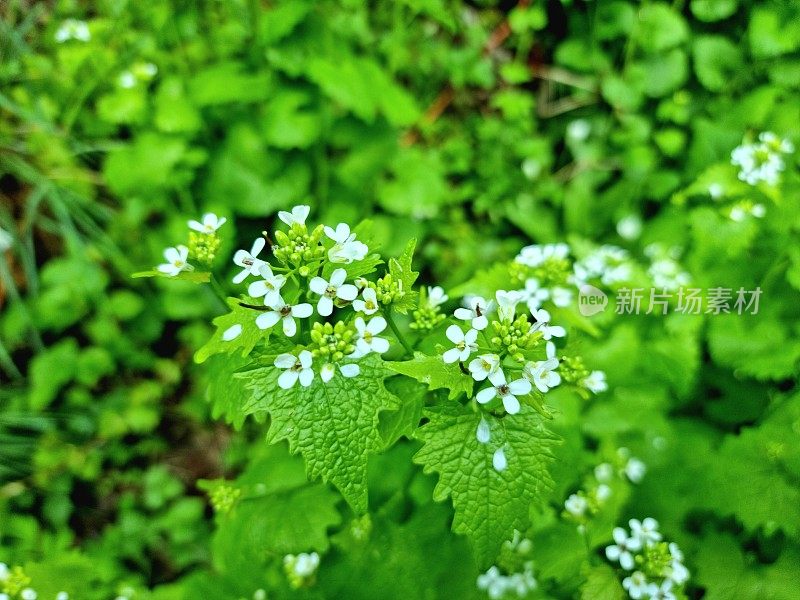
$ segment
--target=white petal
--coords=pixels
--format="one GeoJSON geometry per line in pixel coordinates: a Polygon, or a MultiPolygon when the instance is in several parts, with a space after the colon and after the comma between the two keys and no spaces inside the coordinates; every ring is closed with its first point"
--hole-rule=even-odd
{"type": "Polygon", "coordinates": [[[531,384],[528,380],[523,378],[524,379],[518,379],[509,383],[508,386],[511,393],[517,395],[524,395],[530,393],[531,389],[531,384]]]}
{"type": "Polygon", "coordinates": [[[322,295],[326,292],[328,285],[327,281],[320,277],[316,276],[310,280],[309,285],[310,290],[315,293],[322,295]]]}
{"type": "Polygon", "coordinates": [[[258,328],[263,330],[272,327],[277,323],[281,316],[275,311],[269,311],[263,313],[257,317],[255,321],[258,328]]]}
{"type": "Polygon", "coordinates": [[[444,353],[442,357],[444,362],[448,364],[454,363],[458,361],[460,354],[460,350],[456,348],[453,348],[448,350],[444,353]]]}
{"type": "Polygon", "coordinates": [[[205,230],[204,225],[199,222],[195,220],[189,220],[188,223],[189,228],[195,231],[202,232],[206,231],[205,230]]]}
{"type": "Polygon", "coordinates": [[[611,545],[605,548],[605,553],[607,558],[611,561],[618,561],[620,554],[620,548],[615,545],[611,545]]]}
{"type": "Polygon", "coordinates": [[[251,249],[250,254],[253,258],[257,257],[263,249],[265,247],[266,241],[264,237],[258,237],[254,242],[251,249]]]}
{"type": "Polygon", "coordinates": [[[357,297],[358,293],[358,288],[351,284],[344,284],[339,287],[337,291],[337,296],[341,299],[348,301],[352,301],[357,297]]]}
{"type": "Polygon", "coordinates": [[[366,330],[366,324],[363,318],[361,317],[357,317],[354,322],[356,328],[359,335],[363,336],[363,335],[366,330]]]}
{"type": "Polygon", "coordinates": [[[634,565],[634,560],[632,555],[628,552],[621,553],[619,561],[622,568],[629,570],[633,569],[634,565]]]}
{"type": "Polygon", "coordinates": [[[376,335],[384,331],[387,326],[387,322],[384,318],[379,316],[372,319],[370,321],[365,330],[375,335],[376,335]]]}
{"type": "Polygon", "coordinates": [[[506,379],[505,374],[502,369],[498,368],[498,369],[491,373],[488,378],[491,383],[495,386],[499,386],[506,383],[506,379]]]}
{"type": "Polygon", "coordinates": [[[446,331],[446,336],[452,343],[458,344],[464,341],[464,333],[458,325],[450,325],[446,331]]]}
{"type": "Polygon", "coordinates": [[[237,323],[231,326],[223,332],[222,337],[223,341],[231,341],[239,336],[242,332],[242,325],[237,323]]]}
{"type": "Polygon", "coordinates": [[[180,254],[178,249],[173,247],[169,247],[163,252],[164,257],[169,263],[173,263],[181,260],[180,254]]]}
{"type": "Polygon", "coordinates": [[[282,318],[284,336],[291,337],[295,335],[297,327],[295,322],[292,316],[287,316],[282,318]]]}
{"type": "Polygon", "coordinates": [[[507,467],[507,460],[503,448],[500,448],[495,451],[492,461],[493,466],[496,471],[500,472],[504,471],[507,467]]]}
{"type": "Polygon", "coordinates": [[[340,365],[340,370],[343,376],[347,378],[351,378],[356,376],[360,374],[360,368],[358,364],[347,364],[343,365],[340,365]]]}
{"type": "Polygon", "coordinates": [[[174,276],[181,272],[181,268],[177,267],[170,263],[165,263],[167,264],[162,264],[157,267],[157,270],[170,276],[174,276]]]}
{"type": "Polygon", "coordinates": [[[283,389],[289,389],[294,386],[297,381],[298,377],[298,372],[291,370],[286,370],[279,376],[278,381],[278,385],[283,389]]]}
{"type": "Polygon", "coordinates": [[[373,338],[371,345],[372,350],[377,353],[382,354],[388,351],[390,347],[390,343],[386,339],[382,338],[373,338]]]}
{"type": "Polygon", "coordinates": [[[520,410],[520,404],[517,398],[514,395],[508,394],[503,397],[502,403],[507,413],[512,414],[517,414],[520,410]]]}
{"type": "Polygon", "coordinates": [[[480,331],[485,329],[488,325],[488,318],[484,315],[479,316],[473,319],[471,324],[474,329],[480,331]]]}
{"type": "Polygon", "coordinates": [[[268,289],[265,281],[255,281],[248,286],[248,294],[252,297],[259,297],[263,296],[267,293],[268,289]]]}
{"type": "Polygon", "coordinates": [[[321,296],[318,302],[317,307],[317,312],[322,316],[328,316],[332,314],[333,308],[333,303],[332,299],[326,296],[321,296]]]}
{"type": "Polygon", "coordinates": [[[345,282],[346,278],[346,271],[342,268],[338,268],[331,273],[330,280],[330,284],[334,287],[340,287],[345,282]]]}
{"type": "Polygon", "coordinates": [[[295,356],[289,353],[282,353],[275,358],[274,362],[274,366],[282,369],[286,369],[290,368],[294,365],[297,360],[295,356]]]}
{"type": "Polygon", "coordinates": [[[311,367],[313,360],[313,356],[311,352],[307,350],[302,350],[298,357],[301,365],[305,370],[311,367]]]}
{"type": "Polygon", "coordinates": [[[473,311],[467,308],[458,308],[454,310],[454,315],[457,319],[464,320],[468,320],[472,319],[474,315],[473,311]]]}
{"type": "Polygon", "coordinates": [[[481,418],[476,431],[476,435],[477,441],[484,444],[490,442],[490,430],[489,423],[483,418],[481,418]]]}
{"type": "Polygon", "coordinates": [[[313,381],[314,373],[310,368],[305,368],[300,371],[299,375],[299,379],[300,383],[303,387],[309,387],[313,381]]]}
{"type": "Polygon", "coordinates": [[[246,279],[250,272],[249,269],[245,268],[232,279],[233,284],[238,284],[242,282],[246,279]]]}
{"type": "Polygon", "coordinates": [[[292,307],[291,312],[292,316],[299,318],[306,318],[310,317],[313,312],[313,307],[308,303],[302,303],[296,305],[292,307]]]}
{"type": "Polygon", "coordinates": [[[492,400],[492,399],[496,397],[496,389],[490,386],[485,388],[481,390],[477,393],[476,398],[477,402],[481,404],[485,404],[492,400]]]}

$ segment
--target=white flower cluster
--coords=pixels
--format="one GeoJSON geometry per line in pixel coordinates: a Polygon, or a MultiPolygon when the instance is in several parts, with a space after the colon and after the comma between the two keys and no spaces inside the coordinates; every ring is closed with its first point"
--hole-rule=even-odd
{"type": "MultiPolygon", "coordinates": [[[[39,595],[32,587],[26,587],[19,591],[17,597],[21,600],[39,600],[39,595]]],[[[0,590],[4,589],[4,583],[12,577],[12,572],[5,563],[0,562],[0,590]]],[[[62,591],[55,596],[55,600],[69,600],[69,593],[62,591]]],[[[0,591],[0,600],[11,600],[12,596],[5,592],[0,591]]],[[[15,571],[19,569],[18,566],[15,571]]]]}
{"type": "Polygon", "coordinates": [[[291,585],[296,589],[313,583],[315,575],[320,563],[320,558],[317,552],[301,553],[297,555],[291,554],[285,555],[283,561],[284,570],[291,585]]]}
{"type": "Polygon", "coordinates": [[[630,281],[633,274],[630,256],[625,249],[611,245],[602,245],[594,250],[584,258],[575,262],[573,266],[573,281],[576,286],[580,287],[592,281],[598,280],[603,284],[609,286],[619,283],[630,281]]]}
{"type": "Polygon", "coordinates": [[[607,461],[596,466],[593,471],[593,478],[589,478],[584,490],[571,494],[564,503],[564,509],[569,516],[581,524],[591,515],[599,511],[603,505],[613,494],[611,484],[615,478],[625,478],[631,482],[636,484],[640,482],[646,473],[646,465],[639,459],[631,456],[628,448],[620,448],[617,452],[616,467],[607,461]]]}
{"type": "Polygon", "coordinates": [[[662,539],[662,535],[658,530],[658,522],[649,516],[643,520],[631,519],[629,522],[630,532],[618,526],[611,532],[615,543],[605,548],[606,557],[611,561],[619,564],[624,571],[634,571],[623,580],[622,584],[632,599],[667,600],[677,600],[673,587],[682,585],[688,581],[690,573],[683,563],[684,556],[675,542],[660,545],[666,548],[664,553],[666,560],[651,561],[660,565],[658,573],[645,573],[651,567],[647,557],[648,548],[658,550],[657,546],[662,539]]]}
{"type": "MultiPolygon", "coordinates": [[[[531,311],[537,310],[547,301],[551,301],[555,306],[566,307],[571,303],[574,295],[572,289],[562,286],[554,286],[550,288],[543,286],[537,277],[529,277],[525,282],[525,288],[513,291],[518,295],[520,302],[526,303],[531,311]]],[[[515,258],[516,262],[533,269],[544,265],[550,260],[561,261],[566,260],[569,255],[570,249],[568,245],[563,243],[555,244],[533,245],[524,247],[515,258]]]]}
{"type": "MultiPolygon", "coordinates": [[[[173,277],[184,271],[191,271],[195,268],[188,262],[189,248],[184,245],[177,245],[179,246],[167,248],[163,254],[166,262],[157,266],[158,271],[167,275],[173,277]]],[[[200,233],[208,235],[215,233],[219,228],[228,221],[225,217],[220,218],[212,213],[206,213],[202,218],[202,223],[195,220],[188,221],[189,228],[200,233]]]]}
{"type": "Polygon", "coordinates": [[[789,140],[780,138],[772,132],[762,132],[759,136],[758,141],[750,144],[743,144],[735,148],[731,154],[731,163],[740,169],[738,176],[740,180],[752,185],[764,182],[772,186],[777,184],[781,173],[785,167],[783,155],[794,152],[794,146],[789,140]]]}
{"type": "Polygon", "coordinates": [[[477,581],[477,587],[487,593],[488,597],[494,600],[513,597],[515,595],[520,598],[524,598],[528,593],[537,587],[537,583],[533,573],[533,566],[532,562],[525,562],[522,572],[515,573],[508,575],[503,575],[497,566],[492,566],[484,573],[478,576],[477,581]]]}
{"type": "Polygon", "coordinates": [[[690,284],[691,278],[688,272],[684,271],[677,259],[680,255],[680,248],[676,247],[665,249],[659,244],[653,243],[644,248],[644,254],[652,261],[647,272],[651,279],[654,286],[666,290],[676,290],[690,284]]]}
{"type": "Polygon", "coordinates": [[[55,34],[55,42],[62,43],[72,40],[83,42],[88,42],[91,38],[90,30],[86,22],[74,19],[67,19],[60,25],[55,34]]]}

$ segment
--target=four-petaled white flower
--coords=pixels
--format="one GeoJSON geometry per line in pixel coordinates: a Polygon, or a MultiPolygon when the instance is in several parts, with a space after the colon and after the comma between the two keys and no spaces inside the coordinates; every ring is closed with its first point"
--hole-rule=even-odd
{"type": "Polygon", "coordinates": [[[429,307],[433,308],[441,305],[446,302],[449,298],[441,286],[427,286],[427,303],[429,307]]]}
{"type": "Polygon", "coordinates": [[[311,368],[313,358],[311,353],[307,350],[302,350],[297,357],[289,353],[284,353],[277,356],[274,361],[274,366],[286,370],[278,377],[278,385],[284,389],[290,389],[299,381],[303,387],[307,387],[311,385],[314,374],[311,368]]]}
{"type": "Polygon", "coordinates": [[[262,266],[266,264],[263,260],[256,258],[265,247],[266,241],[263,237],[259,237],[254,242],[249,252],[243,249],[238,250],[234,255],[233,262],[244,269],[233,278],[233,283],[239,284],[246,279],[248,275],[252,275],[257,276],[262,266]]]}
{"type": "Polygon", "coordinates": [[[366,286],[362,293],[362,299],[355,299],[352,304],[353,308],[356,312],[361,312],[367,315],[371,315],[378,311],[379,307],[375,289],[366,286]]]}
{"type": "Polygon", "coordinates": [[[571,514],[578,517],[583,516],[588,508],[588,501],[584,496],[576,494],[571,494],[565,502],[565,510],[571,514]]]}
{"type": "Polygon", "coordinates": [[[211,234],[217,231],[227,220],[225,217],[220,218],[213,213],[205,213],[202,218],[202,223],[195,220],[188,221],[189,228],[198,232],[206,234],[211,234]]]}
{"type": "Polygon", "coordinates": [[[324,229],[325,234],[336,243],[329,251],[328,256],[331,262],[349,264],[356,260],[362,260],[366,255],[369,250],[366,244],[356,240],[356,233],[351,233],[349,225],[345,223],[339,223],[335,230],[327,225],[324,229]]]}
{"type": "Polygon", "coordinates": [[[618,561],[621,567],[627,570],[632,570],[635,564],[632,552],[636,552],[642,548],[642,543],[640,539],[636,537],[628,537],[627,533],[622,527],[615,527],[612,533],[615,544],[607,546],[605,550],[606,557],[611,561],[618,561]]]}
{"type": "Polygon", "coordinates": [[[272,306],[282,303],[282,299],[280,293],[282,288],[286,282],[286,277],[281,274],[273,274],[269,264],[264,263],[258,273],[264,278],[250,284],[248,288],[248,294],[253,297],[264,297],[263,301],[265,306],[272,306]]]}
{"type": "Polygon", "coordinates": [[[55,42],[62,43],[69,40],[75,40],[83,42],[88,42],[91,38],[90,30],[86,22],[73,19],[67,19],[60,25],[55,34],[55,42]]]}
{"type": "Polygon", "coordinates": [[[494,452],[492,461],[493,467],[496,471],[500,472],[504,471],[507,467],[507,459],[505,455],[504,448],[500,447],[494,452]]]}
{"type": "Polygon", "coordinates": [[[561,375],[554,371],[559,367],[559,362],[555,355],[555,346],[551,344],[547,344],[547,359],[543,361],[528,362],[523,369],[523,376],[534,385],[540,392],[545,393],[557,386],[561,383],[561,375]]]}
{"type": "Polygon", "coordinates": [[[648,593],[650,588],[650,584],[646,578],[645,574],[639,570],[624,579],[622,583],[623,587],[627,590],[630,598],[634,600],[638,600],[645,597],[648,593]]]}
{"type": "Polygon", "coordinates": [[[566,330],[560,326],[554,326],[549,324],[551,317],[548,311],[544,309],[540,309],[532,312],[531,313],[536,322],[533,327],[533,331],[540,331],[544,340],[551,340],[552,337],[564,337],[566,334],[566,330]]]}
{"type": "Polygon", "coordinates": [[[631,529],[631,536],[641,541],[642,545],[654,543],[659,541],[662,539],[662,535],[657,531],[658,527],[658,523],[653,517],[648,517],[641,521],[637,519],[632,519],[628,522],[631,529]]]}
{"type": "Polygon", "coordinates": [[[309,283],[309,288],[320,296],[317,306],[318,313],[322,316],[328,316],[332,313],[335,299],[340,299],[346,301],[352,301],[358,296],[358,289],[355,285],[349,284],[345,284],[346,274],[345,269],[340,268],[332,271],[329,281],[318,276],[313,278],[309,283]]]}
{"type": "Polygon", "coordinates": [[[478,331],[472,328],[465,334],[458,325],[450,325],[446,331],[446,335],[449,340],[455,344],[455,347],[448,350],[443,354],[443,361],[448,364],[467,360],[472,352],[476,351],[478,347],[476,342],[478,331]]]}
{"type": "Polygon", "coordinates": [[[167,248],[164,252],[164,257],[167,262],[158,266],[157,270],[170,276],[176,276],[181,272],[185,270],[192,270],[193,268],[187,261],[189,251],[187,247],[183,245],[178,245],[180,246],[167,248]]]}
{"type": "Polygon", "coordinates": [[[517,304],[521,301],[522,295],[517,291],[498,290],[496,293],[496,299],[498,307],[498,314],[501,320],[506,321],[513,321],[517,304]]]}
{"type": "Polygon", "coordinates": [[[275,325],[279,320],[282,321],[283,332],[287,337],[291,337],[295,335],[297,328],[294,318],[308,318],[313,312],[313,307],[307,303],[298,304],[293,306],[285,303],[280,299],[280,301],[271,306],[269,310],[264,312],[255,319],[256,325],[261,329],[267,329],[275,325]]]}
{"type": "Polygon", "coordinates": [[[310,206],[306,205],[298,205],[292,208],[291,212],[283,211],[279,211],[278,216],[281,221],[290,226],[296,223],[302,225],[304,225],[307,218],[310,212],[310,206]]]}
{"type": "Polygon", "coordinates": [[[585,388],[596,394],[604,392],[609,388],[606,379],[606,375],[604,371],[596,370],[591,372],[588,376],[584,378],[582,382],[585,388]]]}
{"type": "Polygon", "coordinates": [[[376,336],[386,328],[388,322],[381,316],[372,318],[367,324],[362,317],[357,317],[354,322],[358,335],[355,352],[349,356],[353,358],[359,358],[371,352],[382,354],[389,350],[390,345],[387,339],[376,336]]]}
{"type": "Polygon", "coordinates": [[[542,287],[538,279],[534,278],[529,278],[526,282],[525,289],[520,291],[523,301],[525,301],[530,311],[534,311],[540,308],[543,302],[544,302],[550,298],[550,293],[548,289],[542,287]]]}
{"type": "Polygon", "coordinates": [[[527,379],[521,378],[507,384],[505,375],[502,370],[498,370],[487,377],[492,385],[479,391],[475,399],[481,404],[486,404],[496,397],[500,398],[507,413],[512,414],[517,414],[520,410],[520,404],[517,396],[522,396],[528,394],[532,389],[531,384],[527,379]]]}
{"type": "Polygon", "coordinates": [[[665,579],[660,586],[654,583],[649,585],[647,592],[649,600],[677,600],[677,596],[673,593],[672,588],[674,584],[673,580],[669,579],[665,579]]]}
{"type": "Polygon", "coordinates": [[[457,308],[454,312],[454,316],[458,319],[471,321],[472,328],[479,331],[485,329],[488,325],[488,319],[486,315],[490,308],[490,302],[479,296],[472,296],[465,299],[467,307],[457,308]]]}
{"type": "Polygon", "coordinates": [[[500,363],[500,357],[496,354],[483,354],[472,360],[468,366],[473,379],[477,381],[482,381],[499,369],[500,363]]]}
{"type": "MultiPolygon", "coordinates": [[[[339,369],[343,376],[347,378],[351,378],[357,376],[360,372],[360,366],[352,363],[350,364],[339,365],[339,369]]],[[[325,363],[320,370],[320,376],[323,382],[327,383],[332,379],[335,374],[335,365],[332,363],[325,363]]]]}

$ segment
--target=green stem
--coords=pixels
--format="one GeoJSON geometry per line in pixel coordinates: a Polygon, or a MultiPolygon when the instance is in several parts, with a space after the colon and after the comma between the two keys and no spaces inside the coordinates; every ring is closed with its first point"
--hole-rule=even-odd
{"type": "Polygon", "coordinates": [[[409,357],[413,357],[413,349],[401,333],[394,320],[391,314],[390,308],[382,311],[383,315],[392,331],[397,339],[404,348],[409,357]]]}
{"type": "Polygon", "coordinates": [[[227,297],[221,285],[214,274],[212,273],[210,277],[210,281],[211,287],[215,294],[225,307],[227,305],[227,297]]]}

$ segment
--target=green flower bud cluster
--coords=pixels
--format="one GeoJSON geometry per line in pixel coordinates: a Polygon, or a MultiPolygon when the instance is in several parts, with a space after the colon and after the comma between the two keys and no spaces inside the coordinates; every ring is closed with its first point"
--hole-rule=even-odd
{"type": "Polygon", "coordinates": [[[524,563],[528,561],[532,558],[533,548],[533,544],[531,540],[522,536],[519,531],[515,530],[513,538],[504,542],[497,558],[497,566],[507,572],[512,573],[522,570],[524,563]]]}
{"type": "Polygon", "coordinates": [[[219,249],[221,244],[221,240],[215,233],[207,234],[190,231],[188,247],[189,249],[189,257],[199,263],[209,267],[211,266],[219,249]]]}
{"type": "Polygon", "coordinates": [[[667,542],[660,542],[644,547],[641,554],[636,556],[636,561],[640,569],[649,579],[663,577],[672,562],[672,558],[667,542]]]}
{"type": "Polygon", "coordinates": [[[373,528],[372,520],[368,512],[362,516],[354,519],[350,524],[350,533],[354,539],[361,542],[368,540],[373,528]]]}
{"type": "Polygon", "coordinates": [[[492,326],[495,334],[491,339],[492,345],[499,350],[503,349],[516,361],[521,363],[525,360],[522,351],[536,346],[541,336],[539,332],[532,330],[532,325],[525,315],[519,315],[512,323],[506,322],[493,321],[492,326]]]}
{"type": "Polygon", "coordinates": [[[321,224],[309,233],[305,224],[293,223],[287,232],[275,231],[276,244],[273,248],[273,254],[281,262],[288,265],[302,266],[307,263],[324,258],[325,250],[321,243],[324,228],[321,224]]]}
{"type": "Polygon", "coordinates": [[[321,358],[326,362],[338,362],[355,350],[355,339],[356,333],[355,329],[341,321],[333,325],[329,323],[315,323],[310,333],[312,344],[310,350],[314,358],[321,358]]]}
{"type": "Polygon", "coordinates": [[[6,579],[0,582],[0,591],[1,591],[11,597],[15,596],[30,585],[31,581],[30,577],[28,577],[20,566],[15,566],[9,572],[6,579]]]}
{"type": "Polygon", "coordinates": [[[584,364],[582,357],[577,356],[562,357],[559,367],[559,372],[566,383],[572,384],[576,384],[586,378],[590,373],[584,364]]]}
{"type": "Polygon", "coordinates": [[[412,312],[413,320],[409,325],[410,329],[425,331],[429,331],[441,323],[446,317],[440,310],[438,306],[433,307],[427,306],[420,306],[422,307],[412,312]]]}
{"type": "Polygon", "coordinates": [[[368,287],[373,287],[376,291],[376,296],[379,302],[386,305],[396,302],[403,298],[406,293],[402,285],[402,281],[395,280],[390,273],[387,273],[374,284],[370,282],[368,287]]]}
{"type": "Polygon", "coordinates": [[[242,493],[241,489],[224,484],[220,484],[210,491],[209,495],[209,499],[215,511],[220,513],[227,514],[234,506],[240,497],[242,493]]]}
{"type": "Polygon", "coordinates": [[[569,260],[552,257],[536,267],[533,267],[514,261],[509,265],[509,273],[513,281],[519,282],[519,287],[523,287],[529,278],[536,278],[542,287],[548,288],[554,286],[558,286],[565,285],[571,272],[571,264],[569,260]]]}

